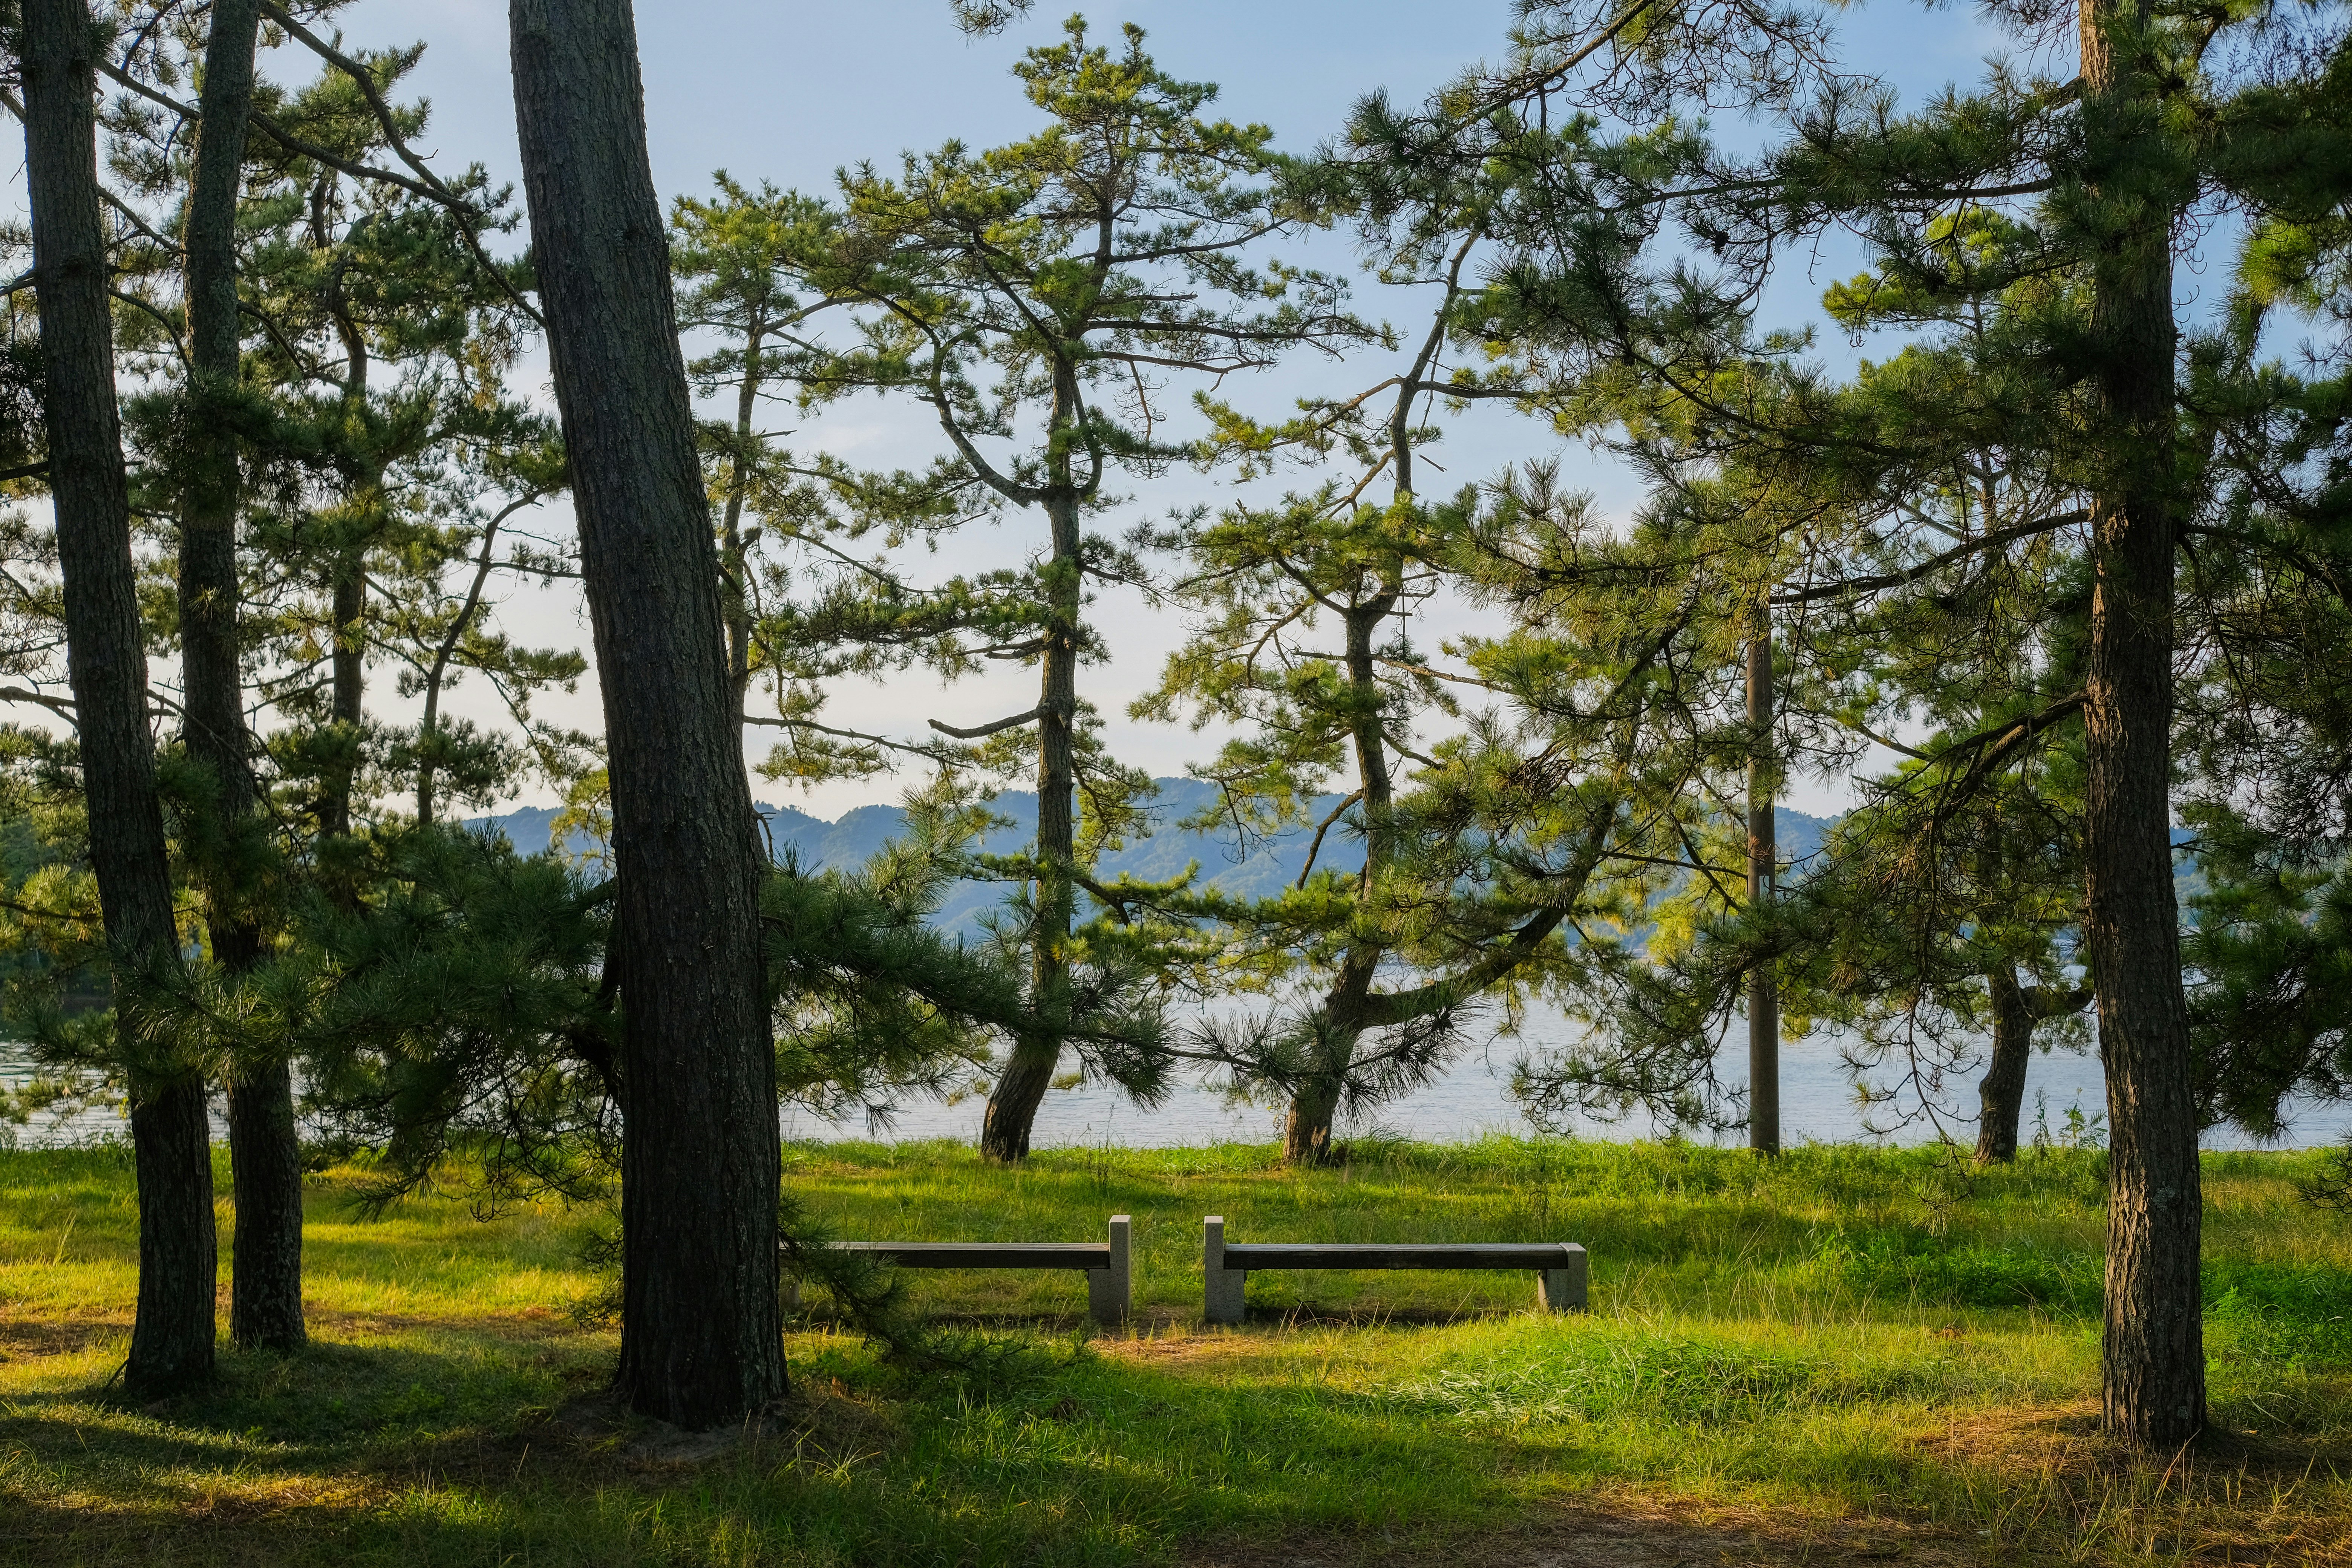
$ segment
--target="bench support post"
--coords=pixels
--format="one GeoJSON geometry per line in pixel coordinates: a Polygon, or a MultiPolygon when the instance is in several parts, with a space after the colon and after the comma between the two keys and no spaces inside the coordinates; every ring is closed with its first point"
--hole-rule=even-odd
{"type": "Polygon", "coordinates": [[[1107,1268],[1087,1270],[1090,1315],[1097,1324],[1113,1327],[1123,1325],[1129,1315],[1131,1298],[1131,1218],[1120,1214],[1109,1218],[1108,1231],[1109,1264],[1107,1268]]]}
{"type": "Polygon", "coordinates": [[[1240,1324],[1245,1320],[1244,1300],[1245,1271],[1226,1269],[1224,1263],[1223,1217],[1212,1215],[1204,1219],[1204,1320],[1210,1323],[1240,1324]]]}
{"type": "Polygon", "coordinates": [[[1560,1267],[1541,1270],[1538,1275],[1538,1303],[1539,1309],[1555,1312],[1586,1310],[1588,1303],[1588,1255],[1585,1247],[1578,1244],[1563,1244],[1564,1259],[1560,1267]]]}

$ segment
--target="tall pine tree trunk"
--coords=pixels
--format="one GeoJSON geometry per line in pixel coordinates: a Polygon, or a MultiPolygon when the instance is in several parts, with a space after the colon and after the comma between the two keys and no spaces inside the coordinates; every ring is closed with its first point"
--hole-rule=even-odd
{"type": "Polygon", "coordinates": [[[2097,199],[2117,219],[2094,273],[2095,382],[2105,466],[2093,504],[2095,575],[2085,712],[2087,765],[2085,941],[2097,979],[2100,1045],[2106,1073],[2110,1140],[2110,1183],[2103,1355],[2105,1417],[2112,1430],[2143,1443],[2168,1447],[2195,1436],[2205,1421],[2205,1382],[2199,1275],[2201,1194],[2169,833],[2173,647],[2175,347],[2170,246],[2175,196],[2150,146],[2163,132],[2144,63],[2117,55],[2126,30],[2147,23],[2144,6],[2092,0],[2081,11],[2086,156],[2097,199]]]}
{"type": "Polygon", "coordinates": [[[124,1381],[139,1395],[167,1394],[208,1378],[213,1370],[216,1265],[206,1099],[203,1079],[142,1044],[128,1020],[142,982],[161,977],[179,962],[170,877],[148,722],[146,677],[113,369],[108,271],[97,176],[94,121],[95,51],[103,37],[83,0],[26,0],[21,8],[28,185],[46,374],[45,414],[67,625],[68,673],[76,701],[92,858],[124,1021],[118,1029],[128,1071],[140,1213],[138,1307],[124,1381]]]}
{"type": "MultiPolygon", "coordinates": [[[[1067,1005],[1068,949],[1075,915],[1075,766],[1076,682],[1082,589],[1078,561],[1079,533],[1077,500],[1066,491],[1045,501],[1054,544],[1047,587],[1050,619],[1044,641],[1038,711],[1036,931],[1032,950],[1031,1006],[1049,1018],[1067,1005]]],[[[1003,1163],[1023,1159],[1029,1152],[1034,1121],[1059,1059],[1062,1037],[1045,1027],[1020,1036],[986,1105],[981,1145],[983,1155],[1003,1163]]],[[[1056,408],[1075,405],[1071,396],[1056,408]]]]}
{"type": "MultiPolygon", "coordinates": [[[[1752,910],[1763,910],[1773,899],[1777,870],[1777,832],[1774,797],[1775,773],[1771,747],[1773,720],[1772,646],[1769,597],[1762,607],[1762,630],[1748,645],[1746,673],[1748,713],[1754,732],[1749,773],[1748,898],[1752,910]]],[[[1751,977],[1748,991],[1750,1145],[1757,1153],[1775,1156],[1780,1152],[1780,1026],[1777,982],[1769,965],[1759,963],[1751,977]]]]}
{"type": "MultiPolygon", "coordinates": [[[[237,313],[236,226],[252,88],[259,0],[214,0],[193,177],[184,231],[192,411],[188,481],[183,494],[179,574],[186,745],[215,776],[219,814],[229,826],[251,816],[257,800],[244,717],[236,546],[238,460],[231,405],[238,387],[241,336],[237,313]]],[[[227,1082],[228,1124],[236,1207],[230,1331],[236,1344],[286,1350],[305,1343],[301,1283],[302,1218],[300,1159],[288,1067],[281,1060],[239,1064],[227,1082]]],[[[230,867],[215,867],[205,887],[207,925],[215,961],[233,975],[250,971],[260,959],[261,931],[230,867]]]]}
{"type": "Polygon", "coordinates": [[[618,871],[623,1041],[623,1343],[616,1384],[634,1410],[694,1429],[742,1422],[785,1390],[777,1243],[780,1156],[772,1046],[764,995],[754,819],[732,711],[714,549],[676,323],[665,229],[650,174],[633,16],[628,0],[511,0],[512,65],[533,250],[567,447],[605,719],[618,871]]]}

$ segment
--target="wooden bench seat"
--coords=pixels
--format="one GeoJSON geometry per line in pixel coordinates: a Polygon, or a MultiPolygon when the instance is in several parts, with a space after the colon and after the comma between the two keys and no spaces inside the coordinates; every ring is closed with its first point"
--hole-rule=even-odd
{"type": "Polygon", "coordinates": [[[1223,1217],[1212,1215],[1204,1220],[1204,1318],[1214,1324],[1244,1321],[1245,1277],[1252,1269],[1523,1269],[1536,1272],[1538,1306],[1549,1311],[1581,1310],[1587,1305],[1588,1259],[1584,1247],[1570,1243],[1511,1243],[1232,1244],[1225,1241],[1223,1217]]]}
{"type": "MultiPolygon", "coordinates": [[[[1109,1219],[1105,1243],[1037,1243],[839,1241],[829,1244],[833,1250],[859,1253],[887,1260],[900,1268],[946,1269],[1076,1269],[1087,1272],[1090,1316],[1108,1327],[1124,1323],[1129,1312],[1131,1289],[1131,1219],[1123,1214],[1109,1219]]],[[[787,1301],[798,1305],[798,1280],[789,1285],[787,1301]]]]}

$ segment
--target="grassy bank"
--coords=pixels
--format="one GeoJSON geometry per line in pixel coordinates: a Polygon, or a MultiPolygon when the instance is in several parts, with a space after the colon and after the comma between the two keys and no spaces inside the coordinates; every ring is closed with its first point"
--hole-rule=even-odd
{"type": "Polygon", "coordinates": [[[1505,1142],[1377,1148],[1334,1173],[1284,1172],[1263,1148],[1051,1152],[1010,1173],[947,1145],[788,1149],[789,1185],[837,1236],[901,1238],[1091,1239],[1114,1211],[1136,1217],[1138,1321],[1126,1335],[1089,1334],[1077,1275],[913,1275],[919,1304],[1033,1342],[1021,1367],[984,1380],[917,1379],[886,1365],[813,1299],[790,1343],[800,1395],[775,1431],[712,1457],[614,1420],[589,1397],[614,1356],[614,1331],[574,1315],[604,1283],[578,1261],[592,1216],[541,1207],[477,1220],[462,1190],[425,1195],[364,1219],[348,1169],[316,1180],[308,1241],[315,1348],[298,1358],[228,1355],[215,1392],[141,1409],[109,1396],[132,1302],[133,1214],[128,1161],[115,1151],[0,1154],[0,1552],[6,1563],[677,1564],[1796,1561],[1892,1555],[1916,1562],[2352,1562],[2352,1220],[2295,1198],[2317,1155],[2209,1155],[2206,1281],[2217,1434],[2198,1451],[2144,1460],[2095,1436],[2101,1156],[2061,1150],[1983,1175],[1931,1151],[1802,1149],[1767,1168],[1731,1150],[1505,1142]],[[1592,1313],[1571,1321],[1537,1317],[1522,1275],[1253,1275],[1246,1328],[1200,1325],[1199,1221],[1222,1212],[1233,1239],[1582,1240],[1592,1251],[1592,1313]]]}

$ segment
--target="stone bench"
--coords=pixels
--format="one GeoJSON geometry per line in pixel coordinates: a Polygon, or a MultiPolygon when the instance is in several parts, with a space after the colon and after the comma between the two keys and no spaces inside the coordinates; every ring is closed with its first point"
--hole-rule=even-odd
{"type": "MultiPolygon", "coordinates": [[[[1097,1322],[1114,1327],[1127,1321],[1131,1297],[1131,1219],[1123,1214],[1109,1218],[1106,1243],[833,1242],[832,1249],[871,1256],[907,1268],[1032,1269],[1079,1269],[1087,1272],[1090,1314],[1097,1322]]],[[[789,1282],[786,1300],[792,1306],[799,1303],[799,1281],[789,1282]]]]}
{"type": "Polygon", "coordinates": [[[1537,1301],[1541,1309],[1553,1311],[1581,1310],[1587,1306],[1588,1258],[1584,1247],[1573,1243],[1307,1244],[1228,1244],[1223,1216],[1211,1215],[1204,1220],[1205,1320],[1212,1323],[1239,1324],[1244,1319],[1244,1278],[1252,1269],[1527,1269],[1538,1273],[1537,1301]]]}

